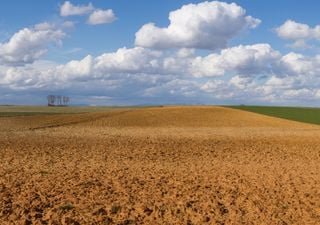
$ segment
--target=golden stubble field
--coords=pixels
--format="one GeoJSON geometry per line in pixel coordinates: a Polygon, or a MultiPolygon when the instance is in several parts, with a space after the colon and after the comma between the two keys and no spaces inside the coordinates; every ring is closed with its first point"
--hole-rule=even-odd
{"type": "Polygon", "coordinates": [[[85,224],[212,224],[280,224],[320,224],[320,127],[301,123],[278,119],[238,110],[218,107],[176,107],[129,109],[119,109],[107,112],[97,112],[68,115],[52,115],[0,118],[0,225],[21,224],[25,225],[38,224],[68,224],[72,225],[85,224]]]}

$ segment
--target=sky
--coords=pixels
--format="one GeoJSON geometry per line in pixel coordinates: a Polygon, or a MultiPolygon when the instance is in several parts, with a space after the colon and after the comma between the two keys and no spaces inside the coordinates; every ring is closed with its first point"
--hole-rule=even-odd
{"type": "Polygon", "coordinates": [[[0,4],[0,104],[46,105],[46,95],[68,95],[71,99],[71,104],[78,105],[148,105],[171,104],[232,104],[265,105],[320,106],[320,26],[319,15],[320,1],[308,0],[290,0],[268,1],[246,0],[229,1],[155,0],[103,0],[74,0],[68,1],[44,0],[3,0],[0,4]]]}

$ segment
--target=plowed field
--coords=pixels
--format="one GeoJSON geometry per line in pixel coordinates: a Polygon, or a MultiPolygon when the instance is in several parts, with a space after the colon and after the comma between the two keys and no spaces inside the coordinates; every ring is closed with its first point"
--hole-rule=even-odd
{"type": "Polygon", "coordinates": [[[45,115],[18,117],[0,117],[0,225],[21,224],[25,225],[38,224],[91,224],[219,224],[280,224],[320,224],[320,126],[284,120],[228,108],[214,107],[158,107],[160,108],[117,109],[110,111],[63,115],[45,115]]]}

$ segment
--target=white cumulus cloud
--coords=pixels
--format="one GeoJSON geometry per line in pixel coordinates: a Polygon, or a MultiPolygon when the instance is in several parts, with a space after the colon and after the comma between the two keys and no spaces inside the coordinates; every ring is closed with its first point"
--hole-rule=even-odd
{"type": "Polygon", "coordinates": [[[0,63],[7,64],[21,65],[22,64],[31,63],[40,58],[47,52],[48,45],[53,44],[60,44],[62,40],[65,36],[65,34],[62,30],[53,28],[53,26],[47,23],[42,23],[44,24],[39,24],[32,28],[26,28],[22,29],[14,34],[8,41],[0,44],[0,63]]]}
{"type": "Polygon", "coordinates": [[[317,61],[317,57],[313,58],[311,57],[307,57],[301,54],[293,53],[295,52],[291,52],[283,56],[279,62],[280,64],[280,68],[279,68],[284,74],[285,75],[293,76],[302,75],[314,75],[319,72],[320,72],[320,70],[318,66],[320,65],[318,59],[317,61]]]}
{"type": "Polygon", "coordinates": [[[158,62],[161,56],[161,52],[139,47],[129,49],[125,48],[119,48],[116,52],[110,53],[106,53],[99,56],[95,59],[96,64],[95,65],[96,70],[102,73],[151,73],[160,68],[158,62]]]}
{"type": "Polygon", "coordinates": [[[57,67],[55,73],[60,75],[59,79],[64,80],[72,80],[74,79],[79,80],[83,79],[88,80],[91,76],[91,80],[94,76],[93,71],[93,56],[89,55],[87,56],[81,60],[73,60],[69,62],[64,65],[61,65],[57,67]]]}
{"type": "Polygon", "coordinates": [[[90,3],[87,5],[74,5],[69,1],[65,1],[60,7],[60,15],[66,17],[66,16],[83,15],[91,13],[94,9],[93,5],[90,3]]]}
{"type": "Polygon", "coordinates": [[[251,75],[267,74],[272,72],[274,66],[278,60],[282,56],[279,52],[274,50],[269,44],[256,44],[254,45],[241,45],[230,48],[224,49],[218,54],[211,54],[207,56],[203,57],[198,56],[191,61],[190,68],[190,73],[197,77],[206,77],[221,76],[228,72],[237,73],[250,76],[251,75]]]}
{"type": "Polygon", "coordinates": [[[276,32],[279,37],[286,40],[290,40],[294,42],[293,43],[290,47],[297,48],[308,48],[307,41],[313,39],[320,40],[320,25],[318,25],[313,28],[311,27],[307,24],[299,23],[292,20],[287,20],[286,22],[277,28],[276,27],[276,32]]]}
{"type": "Polygon", "coordinates": [[[246,10],[234,3],[229,4],[227,3],[216,1],[204,2],[197,4],[188,4],[177,10],[170,12],[169,18],[170,22],[169,26],[164,28],[158,28],[154,23],[149,23],[143,26],[136,34],[135,44],[138,46],[149,47],[162,49],[167,48],[188,48],[211,49],[215,49],[224,48],[229,40],[239,34],[242,30],[250,28],[255,28],[261,21],[258,19],[246,15],[246,10]]]}
{"type": "Polygon", "coordinates": [[[99,10],[95,10],[92,14],[91,13],[87,21],[88,24],[95,25],[109,23],[114,22],[112,21],[116,20],[116,17],[114,13],[111,9],[106,10],[102,10],[98,9],[99,10]]]}
{"type": "Polygon", "coordinates": [[[87,5],[73,5],[71,2],[67,1],[62,5],[60,7],[60,15],[64,17],[78,15],[83,15],[90,14],[87,20],[87,24],[94,25],[110,23],[117,19],[112,9],[107,9],[105,10],[101,9],[97,9],[90,3],[87,5]]]}

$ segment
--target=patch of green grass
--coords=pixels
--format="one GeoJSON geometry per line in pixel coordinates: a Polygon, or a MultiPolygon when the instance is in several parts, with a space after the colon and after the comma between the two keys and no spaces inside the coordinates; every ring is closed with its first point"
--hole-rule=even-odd
{"type": "Polygon", "coordinates": [[[242,106],[228,106],[228,107],[252,112],[270,116],[286,119],[302,122],[307,123],[316,124],[320,125],[320,108],[297,107],[287,107],[265,106],[246,106],[240,105],[242,106]]]}

